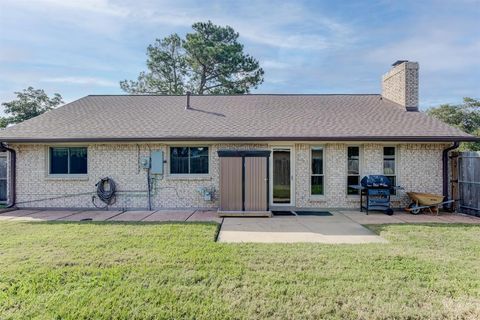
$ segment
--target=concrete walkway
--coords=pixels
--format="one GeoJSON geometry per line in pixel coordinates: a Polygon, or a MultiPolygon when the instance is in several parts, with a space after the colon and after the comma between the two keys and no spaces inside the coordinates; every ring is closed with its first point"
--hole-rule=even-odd
{"type": "Polygon", "coordinates": [[[191,221],[210,221],[220,223],[224,220],[216,215],[216,211],[200,210],[168,210],[146,211],[116,211],[94,210],[42,210],[17,210],[0,213],[0,221],[4,220],[11,221],[105,221],[128,222],[157,222],[176,221],[180,222],[191,221]]]}
{"type": "Polygon", "coordinates": [[[442,212],[438,215],[428,214],[413,215],[404,211],[397,211],[391,216],[389,216],[379,212],[370,212],[368,216],[364,212],[354,211],[337,211],[354,221],[363,225],[370,224],[386,224],[409,223],[457,223],[476,224],[480,224],[480,218],[463,214],[459,214],[442,212]]]}

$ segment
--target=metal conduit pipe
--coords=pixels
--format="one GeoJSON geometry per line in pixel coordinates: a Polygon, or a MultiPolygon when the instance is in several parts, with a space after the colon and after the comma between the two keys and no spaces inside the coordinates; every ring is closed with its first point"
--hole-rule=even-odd
{"type": "Polygon", "coordinates": [[[0,142],[0,151],[8,151],[10,154],[10,173],[9,180],[7,186],[7,190],[9,190],[9,203],[7,204],[7,208],[11,208],[15,206],[16,202],[16,152],[14,149],[7,147],[7,146],[4,142],[0,142]]]}

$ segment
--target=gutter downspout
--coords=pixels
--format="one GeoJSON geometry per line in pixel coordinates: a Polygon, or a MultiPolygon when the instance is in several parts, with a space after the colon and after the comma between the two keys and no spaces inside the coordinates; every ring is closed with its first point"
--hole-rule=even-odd
{"type": "Polygon", "coordinates": [[[8,185],[10,193],[9,201],[11,202],[7,205],[7,208],[11,208],[15,206],[16,200],[16,152],[14,149],[7,147],[5,143],[1,142],[0,145],[0,150],[3,151],[8,151],[10,154],[10,177],[8,185]]]}
{"type": "MultiPolygon", "coordinates": [[[[444,200],[445,202],[447,198],[448,200],[448,182],[449,178],[448,161],[448,155],[449,151],[453,150],[458,148],[460,144],[459,142],[454,142],[453,145],[443,150],[442,159],[442,165],[443,185],[443,192],[444,200]]],[[[447,206],[448,205],[444,205],[444,210],[447,206]]]]}

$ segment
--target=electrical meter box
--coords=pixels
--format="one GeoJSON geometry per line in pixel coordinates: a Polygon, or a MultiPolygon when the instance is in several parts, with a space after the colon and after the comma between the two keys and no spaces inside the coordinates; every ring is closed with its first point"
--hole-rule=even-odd
{"type": "Polygon", "coordinates": [[[140,160],[140,166],[144,169],[149,169],[150,167],[150,157],[141,157],[140,160]]]}
{"type": "Polygon", "coordinates": [[[156,150],[151,152],[151,173],[154,174],[163,174],[164,162],[164,152],[160,150],[156,150]]]}

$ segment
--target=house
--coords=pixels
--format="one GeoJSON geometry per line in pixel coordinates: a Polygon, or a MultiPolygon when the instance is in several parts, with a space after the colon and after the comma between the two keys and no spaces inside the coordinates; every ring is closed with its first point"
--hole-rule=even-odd
{"type": "MultiPolygon", "coordinates": [[[[101,178],[108,177],[116,183],[116,197],[110,208],[218,208],[222,211],[265,213],[274,208],[356,208],[360,205],[358,191],[348,186],[358,184],[363,175],[383,174],[405,189],[439,194],[448,192],[447,154],[462,141],[473,141],[478,139],[418,111],[418,63],[402,60],[395,63],[390,71],[382,77],[382,94],[262,94],[207,96],[117,95],[90,95],[0,132],[1,147],[8,154],[10,170],[2,168],[9,203],[18,207],[69,208],[89,208],[106,205],[96,197],[95,185],[101,178]]],[[[394,207],[400,207],[409,204],[405,192],[400,190],[393,197],[394,207]]]]}

